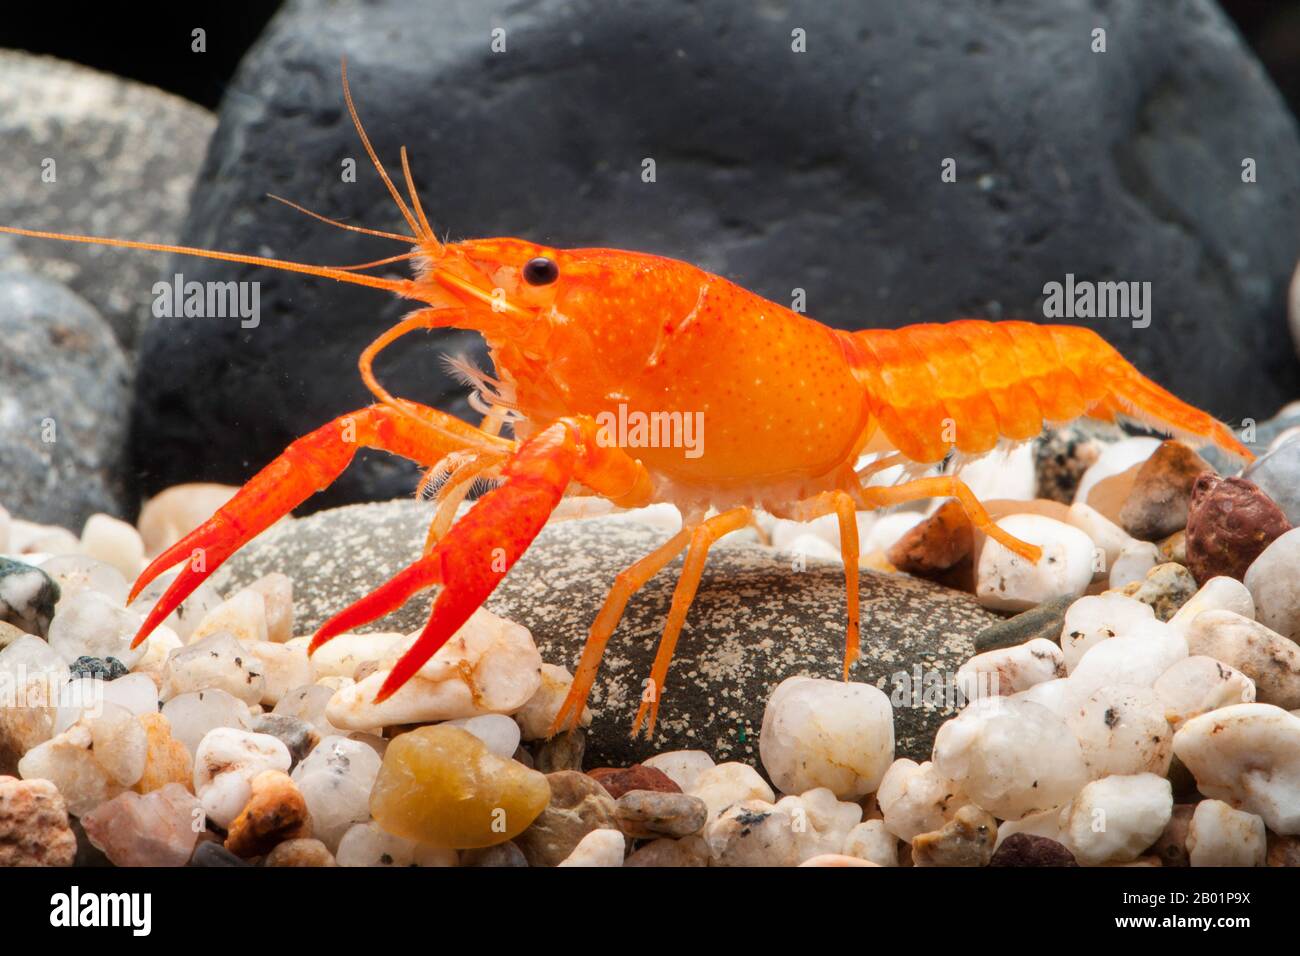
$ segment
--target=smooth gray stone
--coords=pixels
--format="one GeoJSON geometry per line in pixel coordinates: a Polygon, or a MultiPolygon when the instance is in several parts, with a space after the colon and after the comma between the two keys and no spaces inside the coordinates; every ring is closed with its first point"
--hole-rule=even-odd
{"type": "MultiPolygon", "coordinates": [[[[680,558],[633,597],[609,646],[591,700],[595,720],[587,732],[585,766],[626,766],[662,750],[705,748],[718,760],[758,761],[757,739],[766,702],[775,685],[791,675],[841,677],[846,612],[843,569],[837,564],[808,561],[804,571],[793,571],[793,556],[756,545],[720,546],[713,549],[669,672],[653,743],[627,736],[652,662],[680,566],[680,558]]],[[[999,617],[979,607],[970,595],[907,576],[862,573],[862,653],[852,679],[876,684],[896,699],[895,722],[898,755],[927,760],[937,726],[955,713],[956,698],[926,699],[916,681],[950,678],[974,652],[973,639],[999,617]]],[[[276,526],[243,549],[218,573],[217,586],[228,592],[276,569],[294,577],[296,630],[304,634],[419,556],[432,510],[410,500],[335,509],[276,526]]],[[[529,627],[545,661],[574,668],[589,628],[618,572],[662,542],[664,533],[626,519],[605,517],[559,522],[547,526],[487,603],[490,610],[529,627]]],[[[421,595],[372,628],[408,632],[423,626],[430,600],[421,595]]]]}
{"type": "Polygon", "coordinates": [[[59,525],[79,532],[86,518],[95,512],[126,513],[129,499],[126,462],[130,406],[128,362],[105,321],[89,303],[56,282],[19,272],[0,272],[0,503],[16,518],[59,525]]]}
{"type": "MultiPolygon", "coordinates": [[[[41,229],[175,244],[189,204],[191,190],[217,121],[212,113],[188,101],[158,89],[54,58],[0,49],[0,183],[0,224],[41,229]],[[46,160],[53,160],[54,182],[48,182],[46,160]]],[[[165,255],[7,236],[0,238],[0,256],[5,268],[20,269],[60,281],[93,304],[109,324],[120,344],[130,350],[151,314],[154,282],[170,276],[165,255]]]]}

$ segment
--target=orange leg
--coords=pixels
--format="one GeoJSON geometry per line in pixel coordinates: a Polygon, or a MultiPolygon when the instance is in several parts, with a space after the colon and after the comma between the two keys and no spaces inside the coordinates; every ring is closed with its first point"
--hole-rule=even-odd
{"type": "Polygon", "coordinates": [[[750,509],[743,507],[737,507],[711,517],[692,530],[689,548],[673,597],[668,616],[648,681],[630,734],[635,738],[645,724],[647,740],[652,737],[664,685],[675,647],[687,614],[696,594],[708,552],[713,543],[726,534],[746,527],[751,519],[750,509]]]}
{"type": "Polygon", "coordinates": [[[351,461],[359,447],[380,448],[429,466],[457,448],[490,446],[494,452],[501,442],[446,413],[405,401],[399,409],[388,405],[373,405],[338,418],[292,443],[283,453],[252,478],[213,517],[157,557],[137,578],[129,601],[161,573],[183,561],[186,565],[147,617],[132,643],[137,645],[236,550],[318,490],[328,487],[351,461]]]}
{"type": "Polygon", "coordinates": [[[432,605],[429,620],[414,644],[396,663],[375,697],[376,704],[388,698],[410,679],[484,603],[546,523],[574,478],[603,493],[639,502],[648,492],[648,476],[642,466],[621,452],[596,448],[594,421],[561,420],[524,442],[503,468],[501,485],[481,498],[435,547],[384,585],[325,623],[313,638],[308,651],[318,648],[332,637],[393,610],[416,591],[435,583],[443,585],[432,605]]]}
{"type": "Polygon", "coordinates": [[[832,513],[837,514],[840,536],[842,561],[845,572],[847,599],[847,620],[845,653],[843,663],[843,679],[848,680],[851,666],[860,654],[859,544],[856,503],[846,491],[827,492],[797,504],[787,515],[793,520],[807,521],[832,513]]]}
{"type": "Polygon", "coordinates": [[[857,479],[864,483],[871,477],[880,472],[896,465],[904,464],[910,461],[901,452],[881,456],[856,472],[857,479]]]}
{"type": "Polygon", "coordinates": [[[678,555],[690,542],[693,529],[685,527],[664,544],[619,573],[600,611],[591,627],[570,689],[548,732],[553,736],[563,730],[576,728],[591,691],[604,651],[624,612],[627,603],[633,594],[643,586],[678,555]]]}
{"type": "Polygon", "coordinates": [[[916,479],[893,487],[870,487],[859,489],[861,502],[867,507],[884,507],[924,498],[939,497],[953,497],[957,499],[973,525],[1027,561],[1036,564],[1042,557],[1042,548],[1016,538],[997,526],[967,485],[956,477],[940,476],[916,479]]]}

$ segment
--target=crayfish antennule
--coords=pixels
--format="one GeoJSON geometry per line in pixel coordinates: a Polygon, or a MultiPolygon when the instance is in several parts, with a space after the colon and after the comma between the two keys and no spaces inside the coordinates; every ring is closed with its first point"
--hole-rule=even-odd
{"type": "Polygon", "coordinates": [[[267,197],[326,224],[350,231],[377,237],[392,239],[406,243],[415,243],[419,241],[418,237],[372,229],[346,223],[324,216],[288,199],[268,192],[267,197]]]}
{"type": "Polygon", "coordinates": [[[341,61],[341,74],[344,97],[347,108],[363,146],[411,230],[422,239],[431,238],[421,228],[386,171],[362,125],[351,94],[348,81],[346,56],[341,61]]]}
{"type": "Polygon", "coordinates": [[[424,231],[423,239],[435,247],[436,251],[441,254],[442,248],[425,214],[413,181],[406,145],[400,147],[400,154],[407,190],[419,221],[424,231]]]}

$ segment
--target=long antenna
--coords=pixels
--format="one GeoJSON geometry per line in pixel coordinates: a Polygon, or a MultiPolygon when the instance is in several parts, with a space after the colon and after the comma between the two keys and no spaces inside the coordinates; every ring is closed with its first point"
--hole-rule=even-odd
{"type": "Polygon", "coordinates": [[[393,280],[353,273],[339,268],[301,263],[278,259],[175,245],[35,230],[0,225],[0,233],[36,238],[195,256],[201,258],[260,266],[332,279],[352,284],[370,287],[413,298],[416,285],[412,280],[393,280]]]}

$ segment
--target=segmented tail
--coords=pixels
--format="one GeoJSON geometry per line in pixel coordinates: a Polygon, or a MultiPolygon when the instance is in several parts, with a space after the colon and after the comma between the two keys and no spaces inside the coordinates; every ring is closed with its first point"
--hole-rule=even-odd
{"type": "MultiPolygon", "coordinates": [[[[1124,417],[1197,446],[1211,444],[1240,463],[1254,459],[1253,453],[1240,442],[1232,430],[1214,417],[1182,400],[1146,377],[1109,345],[1100,343],[1112,353],[1110,362],[1103,366],[1101,374],[1112,382],[1107,398],[1088,411],[1088,417],[1109,422],[1124,417]]],[[[1069,329],[1074,332],[1087,332],[1102,341],[1087,329],[1069,329]]]]}
{"type": "Polygon", "coordinates": [[[849,334],[856,344],[857,372],[867,387],[872,415],[891,444],[914,462],[939,462],[953,449],[974,457],[992,450],[1002,441],[1022,442],[1037,436],[1045,424],[1066,422],[1084,416],[1105,421],[1127,418],[1197,444],[1212,443],[1234,458],[1248,460],[1254,457],[1225,425],[1149,380],[1096,333],[1087,328],[1008,321],[962,320],[944,324],[919,324],[895,330],[864,330],[849,334]]]}

